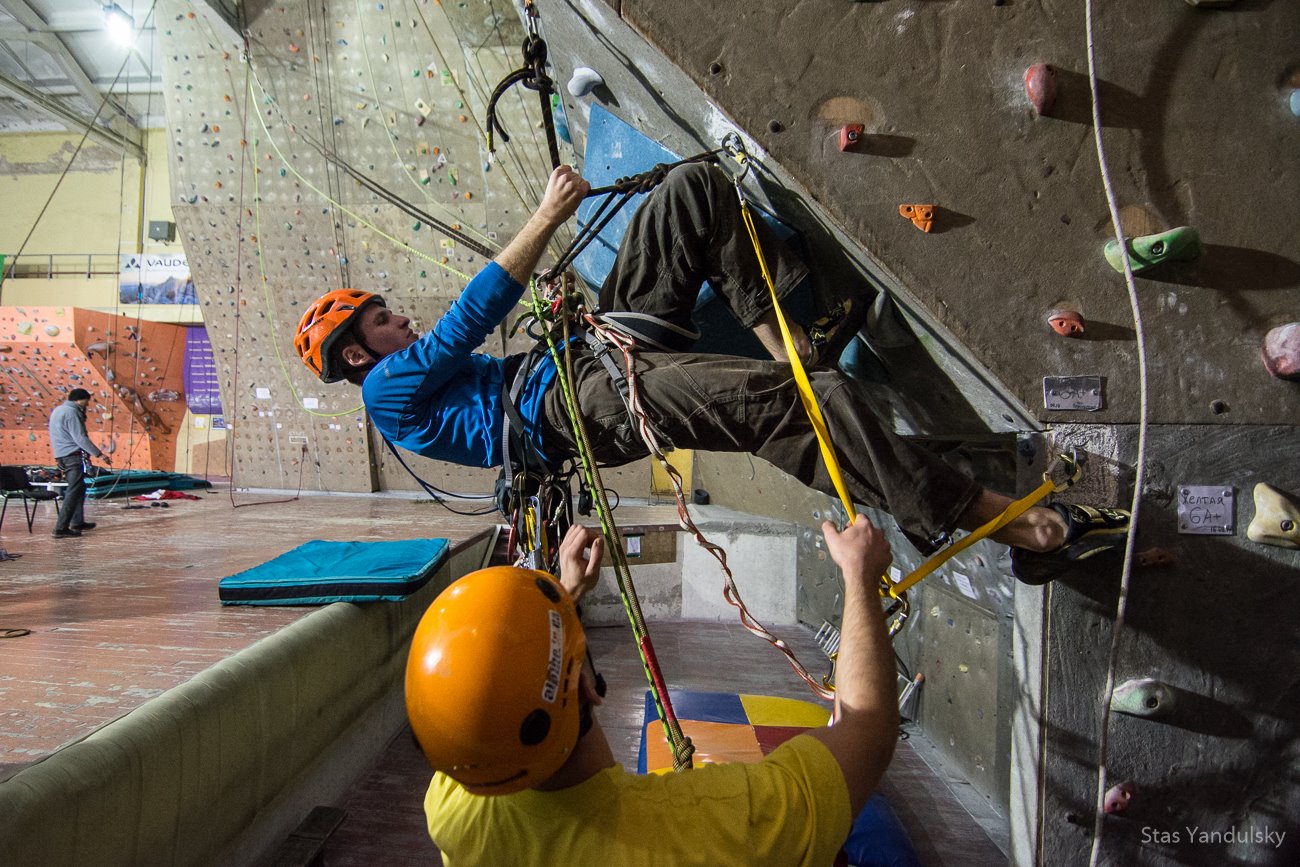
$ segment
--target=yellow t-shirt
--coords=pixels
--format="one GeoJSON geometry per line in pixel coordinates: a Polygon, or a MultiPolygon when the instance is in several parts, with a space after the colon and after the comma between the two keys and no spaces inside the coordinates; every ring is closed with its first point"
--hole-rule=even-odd
{"type": "Polygon", "coordinates": [[[798,735],[758,762],[702,765],[688,771],[645,775],[628,774],[618,764],[575,786],[551,792],[531,790],[505,796],[475,796],[441,773],[435,774],[424,800],[429,831],[448,867],[496,867],[522,865],[551,865],[609,867],[701,865],[751,867],[830,867],[852,827],[848,792],[840,766],[823,743],[808,735],[798,735]]]}

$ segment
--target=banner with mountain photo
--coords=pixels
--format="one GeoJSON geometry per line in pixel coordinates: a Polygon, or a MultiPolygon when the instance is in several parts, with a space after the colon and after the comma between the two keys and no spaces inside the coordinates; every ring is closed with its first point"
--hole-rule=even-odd
{"type": "Polygon", "coordinates": [[[165,254],[123,254],[121,258],[121,266],[119,282],[119,299],[122,304],[197,304],[197,296],[185,255],[165,254]]]}

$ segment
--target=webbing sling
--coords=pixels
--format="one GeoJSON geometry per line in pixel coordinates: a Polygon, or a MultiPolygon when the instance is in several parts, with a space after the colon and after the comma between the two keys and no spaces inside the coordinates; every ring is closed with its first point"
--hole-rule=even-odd
{"type": "MultiPolygon", "coordinates": [[[[750,209],[738,179],[735,186],[739,200],[742,217],[754,247],[762,275],[767,285],[800,396],[817,438],[830,477],[851,525],[856,519],[856,513],[846,488],[829,432],[802,362],[795,347],[764,256],[750,209]]],[[[1057,460],[1066,462],[1069,473],[1066,481],[1059,484],[1050,479],[1051,467],[1043,474],[1044,482],[1028,495],[1011,503],[997,516],[972,532],[960,541],[936,553],[896,585],[883,575],[880,580],[880,595],[905,602],[905,591],[939,568],[943,563],[972,545],[1009,524],[1050,493],[1063,490],[1077,480],[1079,473],[1077,461],[1061,454],[1057,460]]],[[[898,630],[901,620],[890,629],[891,638],[898,630]]]]}

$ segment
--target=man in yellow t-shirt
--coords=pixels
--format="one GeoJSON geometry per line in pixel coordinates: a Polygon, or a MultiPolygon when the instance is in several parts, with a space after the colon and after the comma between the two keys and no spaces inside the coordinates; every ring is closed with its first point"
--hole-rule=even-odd
{"type": "Polygon", "coordinates": [[[574,605],[598,577],[603,541],[588,528],[572,527],[560,548],[561,578],[507,566],[478,571],[457,581],[435,600],[417,628],[406,673],[407,710],[415,733],[436,772],[424,801],[429,830],[448,867],[479,865],[760,865],[829,867],[893,755],[897,722],[893,659],[874,585],[890,563],[889,543],[864,516],[841,533],[828,522],[823,527],[831,555],[844,573],[846,589],[833,724],[795,736],[759,762],[706,765],[682,772],[638,776],[622,770],[592,709],[600,703],[604,687],[585,664],[586,642],[574,605]]]}

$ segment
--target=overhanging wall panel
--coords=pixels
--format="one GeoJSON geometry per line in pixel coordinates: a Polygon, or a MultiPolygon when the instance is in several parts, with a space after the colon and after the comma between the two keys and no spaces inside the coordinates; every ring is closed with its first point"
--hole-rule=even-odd
{"type": "MultiPolygon", "coordinates": [[[[1106,405],[1090,422],[1132,421],[1138,408],[1135,342],[1123,279],[1102,258],[1102,244],[1112,235],[1091,136],[1082,3],[1054,0],[1036,4],[815,2],[748,5],[665,1],[619,5],[623,17],[664,53],[747,131],[979,361],[1045,421],[1074,421],[1072,415],[1043,411],[1042,376],[1091,373],[1105,377],[1106,405]],[[1037,117],[1024,95],[1023,72],[1039,61],[1054,64],[1061,94],[1049,115],[1037,117]],[[1046,313],[1061,301],[1075,302],[1092,325],[1082,341],[1059,338],[1046,327],[1046,313]],[[940,208],[933,233],[920,233],[896,211],[906,202],[931,202],[940,208]],[[838,151],[839,128],[850,121],[865,124],[865,141],[856,154],[838,151]]],[[[1163,422],[1288,423],[1296,420],[1295,388],[1268,377],[1257,357],[1268,328],[1300,316],[1293,299],[1300,280],[1294,240],[1300,232],[1299,123],[1286,107],[1295,72],[1294,34],[1300,29],[1300,6],[1293,3],[1242,3],[1225,10],[1198,9],[1179,2],[1100,5],[1095,22],[1106,145],[1128,235],[1187,224],[1198,229],[1207,248],[1201,260],[1139,277],[1151,365],[1151,420],[1163,422]],[[1213,400],[1223,400],[1229,411],[1212,413],[1213,400]]]]}

